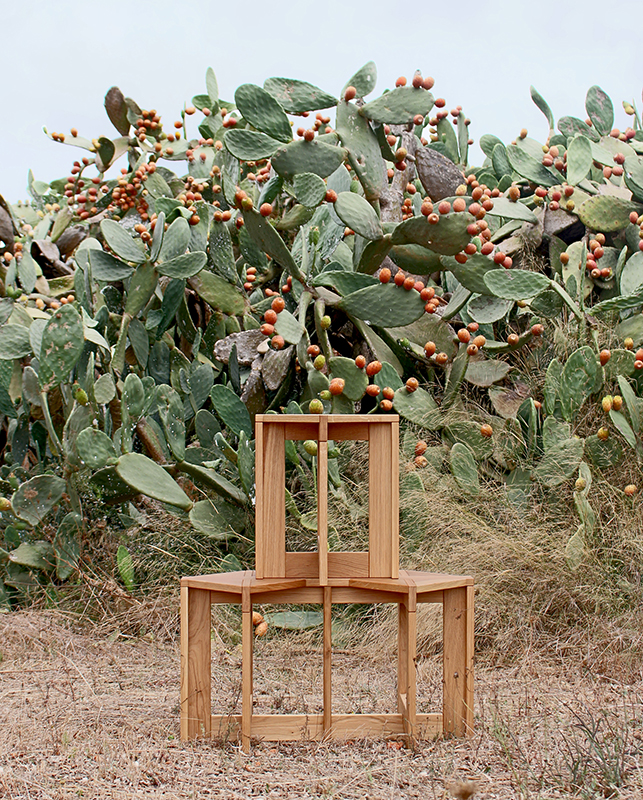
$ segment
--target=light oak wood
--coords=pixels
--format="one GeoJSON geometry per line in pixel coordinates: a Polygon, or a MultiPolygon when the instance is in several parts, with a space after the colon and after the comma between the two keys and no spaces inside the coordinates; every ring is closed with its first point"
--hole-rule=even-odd
{"type": "MultiPolygon", "coordinates": [[[[341,578],[348,575],[368,577],[368,552],[329,552],[327,556],[328,572],[328,578],[341,578]]],[[[316,579],[319,574],[319,558],[316,552],[286,552],[286,575],[288,579],[299,578],[316,579]]]]}
{"type": "Polygon", "coordinates": [[[244,588],[242,606],[242,707],[241,730],[241,744],[244,752],[249,752],[252,720],[253,692],[253,646],[254,630],[252,622],[252,606],[248,584],[244,588]]]}
{"type": "Polygon", "coordinates": [[[332,609],[332,587],[325,586],[323,590],[323,707],[323,728],[325,734],[331,730],[332,704],[331,674],[332,664],[332,621],[331,617],[332,609]]]}
{"type": "Polygon", "coordinates": [[[207,734],[240,739],[243,750],[248,752],[252,738],[276,740],[343,738],[378,735],[403,735],[409,740],[443,733],[458,735],[470,734],[473,728],[473,577],[399,570],[399,476],[398,471],[399,419],[392,415],[256,415],[256,570],[186,577],[181,582],[181,737],[185,739],[207,734]],[[315,715],[253,715],[253,603],[314,603],[323,606],[323,713],[315,715]],[[397,715],[332,714],[332,666],[331,627],[332,603],[398,603],[397,715]],[[369,552],[327,552],[328,440],[362,439],[369,442],[369,552]],[[317,439],[318,550],[314,552],[285,552],[285,439],[317,439]],[[240,715],[210,715],[210,603],[237,603],[242,609],[242,706],[240,715]],[[443,714],[416,714],[416,608],[418,602],[443,604],[443,649],[444,689],[443,714]]]}
{"type": "Polygon", "coordinates": [[[181,592],[181,707],[180,730],[182,739],[190,739],[209,734],[210,730],[211,704],[211,608],[209,591],[182,587],[181,592]]]}
{"type": "MultiPolygon", "coordinates": [[[[406,723],[401,714],[333,714],[331,718],[331,729],[325,732],[323,714],[299,715],[254,715],[252,719],[251,736],[257,740],[270,741],[320,740],[325,738],[334,740],[355,739],[370,737],[393,737],[407,735],[406,723]]],[[[240,737],[241,715],[213,715],[211,724],[212,736],[217,738],[236,739],[240,737]]],[[[439,735],[442,730],[442,715],[438,713],[416,714],[415,730],[412,735],[418,739],[428,739],[439,735]]]]}
{"type": "Polygon", "coordinates": [[[461,736],[471,734],[473,727],[473,586],[465,586],[444,591],[443,614],[443,716],[445,733],[461,736]]]}
{"type": "Polygon", "coordinates": [[[318,571],[319,583],[323,586],[327,585],[329,576],[328,553],[328,441],[320,439],[318,445],[317,468],[317,520],[318,542],[318,571]]]}
{"type": "Polygon", "coordinates": [[[256,497],[256,517],[259,524],[256,536],[256,571],[258,579],[285,577],[285,426],[280,422],[276,424],[263,425],[263,478],[262,495],[256,497]]]}
{"type": "MultiPolygon", "coordinates": [[[[393,490],[391,469],[393,460],[391,425],[371,425],[369,434],[369,577],[396,577],[397,565],[393,565],[392,558],[393,554],[392,539],[397,529],[397,521],[392,518],[392,498],[393,490]]],[[[398,456],[397,450],[394,455],[397,462],[398,456]]],[[[395,490],[399,491],[396,483],[395,490]]]]}

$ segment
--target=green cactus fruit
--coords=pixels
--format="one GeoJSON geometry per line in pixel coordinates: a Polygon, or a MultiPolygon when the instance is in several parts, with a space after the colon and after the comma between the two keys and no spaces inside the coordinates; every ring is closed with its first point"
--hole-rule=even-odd
{"type": "Polygon", "coordinates": [[[467,494],[474,495],[479,494],[480,489],[478,472],[476,463],[473,452],[467,445],[457,441],[450,450],[450,463],[451,471],[460,489],[467,494]]]}
{"type": "Polygon", "coordinates": [[[426,217],[422,216],[410,218],[398,224],[394,231],[392,240],[393,245],[418,244],[442,255],[455,255],[464,249],[471,237],[466,231],[471,219],[470,215],[461,212],[441,215],[438,222],[434,224],[429,223],[426,217]]]}
{"type": "MultiPolygon", "coordinates": [[[[348,149],[348,158],[352,169],[357,176],[364,190],[364,194],[367,201],[379,199],[386,186],[386,174],[382,167],[382,157],[377,137],[367,119],[360,114],[358,109],[354,104],[341,101],[338,106],[336,124],[337,130],[343,146],[348,149]]],[[[338,188],[329,184],[328,188],[338,192],[349,189],[350,185],[338,188]]]]}
{"type": "Polygon", "coordinates": [[[591,142],[586,136],[578,135],[568,142],[567,157],[567,171],[566,176],[568,185],[575,186],[586,178],[591,169],[593,161],[591,142]]]}
{"type": "Polygon", "coordinates": [[[254,127],[281,142],[289,142],[292,138],[291,126],[286,113],[277,100],[264,89],[253,84],[243,84],[236,89],[235,96],[235,102],[238,109],[246,120],[254,127]]]}
{"type": "Polygon", "coordinates": [[[314,111],[334,107],[337,103],[337,99],[312,84],[295,79],[273,77],[264,81],[264,89],[276,99],[287,114],[301,114],[308,111],[314,111]]]}
{"type": "Polygon", "coordinates": [[[325,315],[323,316],[322,316],[319,323],[322,330],[324,330],[324,331],[329,329],[331,325],[331,320],[330,316],[326,315],[325,315]]]}
{"type": "Polygon", "coordinates": [[[522,270],[503,270],[491,270],[485,274],[483,279],[492,295],[496,297],[512,301],[523,300],[534,297],[551,286],[551,281],[544,274],[522,270]]]}
{"type": "Polygon", "coordinates": [[[578,218],[592,231],[611,232],[617,231],[627,227],[630,223],[629,216],[631,212],[640,210],[640,206],[620,197],[609,195],[596,195],[584,201],[577,209],[578,218]]]}
{"type": "Polygon", "coordinates": [[[532,471],[533,478],[550,487],[555,487],[572,477],[578,469],[584,453],[584,440],[579,438],[572,438],[559,442],[551,447],[532,471]]]}
{"type": "Polygon", "coordinates": [[[39,381],[42,391],[47,392],[65,380],[80,358],[84,347],[84,336],[83,323],[79,314],[71,304],[67,304],[58,309],[49,320],[43,330],[40,353],[39,381]]]}
{"type": "Polygon", "coordinates": [[[424,313],[424,302],[417,291],[413,289],[406,291],[392,283],[368,286],[346,296],[337,305],[348,314],[367,321],[372,325],[383,327],[402,326],[408,325],[421,317],[424,313]]]}
{"type": "Polygon", "coordinates": [[[63,479],[53,475],[38,475],[20,485],[11,497],[11,504],[14,514],[21,519],[25,520],[34,527],[38,525],[49,512],[60,500],[66,488],[66,484],[63,479]]]}
{"type": "Polygon", "coordinates": [[[76,450],[83,463],[93,470],[97,470],[101,469],[109,464],[115,463],[118,457],[116,449],[110,437],[100,430],[92,427],[85,427],[78,435],[76,439],[76,450]]]}
{"type": "Polygon", "coordinates": [[[275,152],[271,159],[271,164],[278,175],[287,180],[292,180],[297,174],[306,173],[313,173],[322,178],[326,178],[336,170],[345,160],[347,153],[342,147],[334,146],[316,138],[309,142],[302,139],[281,147],[275,152]]]}
{"type": "Polygon", "coordinates": [[[430,430],[438,430],[443,425],[439,407],[430,394],[421,388],[419,388],[410,394],[404,385],[396,390],[393,401],[394,410],[401,416],[413,423],[430,430]]]}
{"type": "Polygon", "coordinates": [[[331,357],[328,362],[330,371],[332,378],[340,378],[344,380],[343,394],[350,400],[355,402],[361,399],[365,393],[368,382],[368,377],[364,370],[359,369],[356,365],[354,359],[342,357],[331,357]]]}
{"type": "Polygon", "coordinates": [[[318,442],[314,440],[307,440],[303,442],[303,447],[305,452],[312,456],[317,456],[318,452],[318,442]]]}
{"type": "Polygon", "coordinates": [[[330,271],[324,271],[314,278],[313,282],[313,286],[325,286],[333,288],[343,297],[367,286],[378,285],[379,281],[373,276],[339,270],[332,270],[330,271]]]}
{"type": "Polygon", "coordinates": [[[0,352],[5,360],[27,357],[32,353],[32,347],[29,334],[29,328],[23,325],[8,322],[0,326],[0,352]]]}
{"type": "Polygon", "coordinates": [[[319,205],[324,199],[326,192],[326,185],[323,179],[313,173],[303,173],[295,175],[293,179],[293,188],[297,201],[307,208],[313,208],[319,205]]]}
{"type": "Polygon", "coordinates": [[[224,132],[223,140],[228,151],[241,161],[259,160],[269,158],[282,146],[282,142],[260,131],[241,129],[230,129],[224,132]]]}
{"type": "Polygon", "coordinates": [[[249,438],[252,436],[253,428],[249,413],[245,405],[229,386],[225,386],[221,384],[217,384],[212,387],[210,395],[212,400],[213,407],[217,414],[225,425],[238,437],[243,430],[249,438]]]}
{"type": "Polygon", "coordinates": [[[165,470],[159,465],[142,454],[136,453],[128,453],[120,456],[116,465],[116,472],[123,481],[138,493],[143,494],[157,500],[189,511],[193,505],[192,501],[165,470]]]}
{"type": "Polygon", "coordinates": [[[59,526],[54,540],[53,547],[56,565],[56,574],[59,580],[67,580],[77,568],[80,555],[80,540],[83,521],[81,515],[74,513],[69,513],[62,520],[59,526]]]}
{"type": "Polygon", "coordinates": [[[559,184],[560,180],[560,176],[555,170],[551,170],[543,165],[538,159],[517,145],[510,145],[506,147],[507,152],[507,156],[513,170],[521,176],[531,182],[546,187],[550,187],[559,184]]]}
{"type": "Polygon", "coordinates": [[[142,264],[146,258],[146,251],[143,245],[139,240],[132,237],[123,226],[113,220],[106,219],[102,221],[100,225],[101,232],[106,242],[114,253],[119,257],[125,261],[137,264],[142,264]]]}
{"type": "Polygon", "coordinates": [[[215,416],[211,413],[203,408],[196,412],[194,419],[194,431],[201,446],[207,449],[211,448],[214,443],[214,437],[221,431],[221,427],[217,421],[215,416]]]}

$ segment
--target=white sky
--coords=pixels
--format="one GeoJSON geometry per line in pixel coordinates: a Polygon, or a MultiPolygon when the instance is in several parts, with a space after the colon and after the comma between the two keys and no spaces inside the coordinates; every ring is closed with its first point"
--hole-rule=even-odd
{"type": "MultiPolygon", "coordinates": [[[[643,81],[643,47],[641,43],[640,4],[626,0],[544,3],[515,0],[385,3],[380,0],[301,0],[279,3],[249,1],[225,3],[209,0],[156,0],[147,4],[121,0],[35,0],[31,2],[3,0],[2,94],[5,123],[0,130],[0,192],[9,202],[26,198],[26,176],[30,167],[37,179],[47,181],[63,176],[84,151],[51,142],[41,129],[66,133],[75,125],[82,137],[117,136],[102,107],[105,91],[114,84],[145,108],[156,107],[169,129],[184,103],[205,90],[205,68],[214,67],[222,98],[232,98],[235,88],[246,81],[261,85],[267,76],[293,77],[308,81],[335,95],[358,68],[371,59],[378,65],[376,97],[401,74],[411,78],[416,68],[435,78],[434,96],[446,98],[449,110],[459,103],[472,122],[469,132],[476,141],[487,132],[509,141],[524,127],[540,142],[547,136],[547,121],[530,100],[529,87],[532,83],[551,105],[555,119],[567,114],[585,118],[584,99],[588,87],[598,83],[614,100],[617,127],[625,128],[631,120],[622,111],[621,101],[634,99],[640,110],[643,81]]],[[[475,148],[472,161],[479,163],[483,158],[475,148]]]]}

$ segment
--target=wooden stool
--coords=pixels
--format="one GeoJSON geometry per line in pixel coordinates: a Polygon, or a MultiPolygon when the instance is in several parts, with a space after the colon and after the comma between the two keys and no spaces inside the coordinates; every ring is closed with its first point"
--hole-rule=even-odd
{"type": "Polygon", "coordinates": [[[391,415],[257,415],[256,422],[256,570],[182,578],[181,585],[181,739],[205,736],[240,738],[244,751],[248,751],[252,737],[273,741],[391,735],[405,735],[410,738],[427,738],[442,733],[462,736],[473,731],[473,578],[399,570],[398,548],[399,538],[398,417],[391,415]],[[253,715],[253,646],[252,603],[319,603],[323,609],[323,713],[310,715],[253,715]],[[331,703],[331,604],[386,602],[398,604],[397,714],[333,714],[331,703]],[[369,550],[365,552],[328,552],[327,529],[328,441],[361,440],[369,442],[369,550]],[[314,552],[287,552],[285,544],[285,442],[289,440],[318,440],[318,550],[314,552]],[[212,603],[238,603],[242,611],[242,715],[211,715],[210,624],[212,603]],[[416,714],[416,608],[422,602],[443,604],[443,713],[416,714]]]}

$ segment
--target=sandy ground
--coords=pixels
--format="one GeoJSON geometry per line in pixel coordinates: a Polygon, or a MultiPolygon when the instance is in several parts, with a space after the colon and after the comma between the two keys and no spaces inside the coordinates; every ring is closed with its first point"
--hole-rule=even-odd
{"type": "MultiPolygon", "coordinates": [[[[279,744],[257,743],[248,757],[235,745],[207,741],[185,744],[179,740],[179,651],[176,639],[131,638],[84,625],[55,612],[24,612],[0,615],[0,797],[16,799],[125,798],[356,798],[374,800],[459,797],[492,798],[587,798],[611,796],[640,800],[643,796],[643,682],[624,684],[609,676],[585,674],[579,664],[557,664],[532,655],[511,668],[476,667],[476,730],[472,739],[422,742],[412,751],[393,741],[279,744]]],[[[280,713],[320,709],[319,658],[308,637],[293,633],[265,638],[256,647],[256,709],[280,713]]],[[[391,711],[395,677],[391,661],[371,649],[371,657],[342,650],[335,655],[333,674],[336,710],[391,711]]],[[[227,712],[239,707],[240,649],[215,636],[213,642],[213,710],[227,712]]],[[[420,710],[439,710],[440,685],[438,663],[428,658],[419,662],[420,710]]]]}

